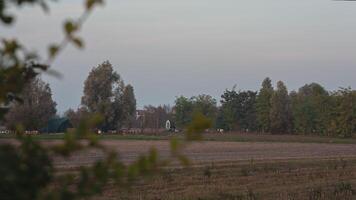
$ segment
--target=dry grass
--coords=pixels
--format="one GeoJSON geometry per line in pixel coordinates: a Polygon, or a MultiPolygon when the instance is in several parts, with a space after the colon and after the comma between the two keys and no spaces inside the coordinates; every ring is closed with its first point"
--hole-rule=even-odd
{"type": "Polygon", "coordinates": [[[356,199],[356,159],[327,159],[315,160],[303,159],[301,160],[256,161],[252,160],[248,161],[230,162],[214,162],[204,166],[198,166],[182,169],[170,169],[165,171],[160,175],[151,180],[144,181],[136,184],[129,192],[113,188],[108,188],[107,192],[99,198],[104,199],[167,199],[171,200],[180,199],[269,199],[307,199],[311,200],[332,199],[356,199]]]}
{"type": "MultiPolygon", "coordinates": [[[[356,157],[356,145],[352,144],[328,144],[318,143],[314,144],[310,143],[288,143],[248,142],[198,142],[192,144],[185,150],[185,154],[194,162],[204,162],[239,161],[254,159],[255,160],[271,160],[305,158],[328,158],[332,157],[336,158],[343,157],[356,157]]],[[[160,157],[165,158],[169,156],[169,141],[138,141],[104,140],[102,143],[119,152],[121,159],[126,162],[132,162],[137,156],[146,152],[152,147],[156,147],[160,155],[160,157]]],[[[85,165],[102,158],[102,154],[99,152],[94,150],[92,151],[79,153],[67,160],[56,159],[57,166],[65,168],[78,166],[79,165],[85,165]]],[[[47,145],[59,141],[46,141],[47,145]]]]}
{"type": "MultiPolygon", "coordinates": [[[[189,168],[180,168],[175,166],[166,169],[160,174],[152,179],[136,183],[129,191],[111,187],[106,188],[104,195],[93,199],[156,199],[178,200],[183,199],[246,199],[251,200],[258,199],[297,200],[301,199],[316,200],[332,199],[336,200],[343,199],[356,199],[356,144],[305,143],[289,142],[236,142],[207,141],[192,144],[187,148],[185,154],[195,163],[189,168]]],[[[102,140],[104,144],[119,152],[122,160],[129,163],[139,155],[145,153],[152,147],[156,147],[162,159],[169,156],[169,142],[165,140],[152,141],[136,140],[102,140]]],[[[76,154],[68,159],[55,158],[56,167],[61,171],[74,170],[80,165],[86,165],[102,158],[102,154],[96,150],[76,154]]],[[[42,142],[48,145],[62,141],[60,140],[43,140],[42,142]]],[[[0,140],[0,143],[9,142],[15,142],[12,140],[0,140]]]]}
{"type": "MultiPolygon", "coordinates": [[[[343,199],[356,199],[356,145],[350,144],[273,143],[261,142],[254,143],[248,142],[202,142],[193,144],[186,149],[186,153],[194,163],[190,168],[184,168],[174,167],[165,169],[162,173],[152,179],[136,183],[129,191],[111,187],[106,188],[106,192],[101,196],[93,199],[134,199],[151,200],[165,199],[169,200],[192,199],[246,199],[251,200],[260,199],[295,200],[304,199],[313,200],[332,199],[336,200],[343,199]]],[[[167,141],[111,141],[105,140],[105,144],[118,151],[124,161],[129,162],[136,158],[136,156],[145,152],[154,145],[163,157],[169,156],[169,146],[167,141]]],[[[79,154],[68,160],[57,161],[57,166],[66,169],[75,169],[76,165],[89,163],[94,160],[100,159],[100,153],[94,151],[79,154]]]]}

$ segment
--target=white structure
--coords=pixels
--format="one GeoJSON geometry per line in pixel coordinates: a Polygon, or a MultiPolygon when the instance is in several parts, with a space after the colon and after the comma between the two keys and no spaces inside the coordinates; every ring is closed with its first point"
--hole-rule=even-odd
{"type": "Polygon", "coordinates": [[[165,126],[166,130],[168,130],[168,132],[171,128],[171,122],[168,120],[167,119],[165,126]]]}

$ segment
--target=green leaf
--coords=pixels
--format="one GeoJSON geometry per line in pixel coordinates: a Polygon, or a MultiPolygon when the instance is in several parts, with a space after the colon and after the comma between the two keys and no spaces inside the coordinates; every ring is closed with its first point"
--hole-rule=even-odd
{"type": "Polygon", "coordinates": [[[68,35],[72,35],[72,33],[76,31],[78,28],[77,24],[72,21],[68,20],[64,23],[64,29],[66,34],[68,35]]]}
{"type": "Polygon", "coordinates": [[[148,159],[151,165],[152,164],[156,164],[156,163],[158,159],[158,154],[156,148],[151,148],[150,152],[149,153],[148,159]]]}
{"type": "Polygon", "coordinates": [[[212,126],[212,121],[208,118],[204,116],[204,115],[200,113],[196,113],[194,116],[192,121],[190,125],[187,127],[186,140],[191,141],[197,140],[201,140],[202,138],[202,137],[201,133],[212,126]]]}
{"type": "Polygon", "coordinates": [[[90,145],[92,146],[96,146],[98,143],[98,136],[95,134],[92,133],[88,135],[88,140],[90,141],[90,145]]]}
{"type": "Polygon", "coordinates": [[[170,141],[170,148],[172,153],[174,153],[178,151],[179,143],[178,139],[176,138],[172,138],[170,141]]]}
{"type": "Polygon", "coordinates": [[[103,2],[103,0],[86,0],[86,1],[85,5],[87,10],[91,10],[96,4],[102,4],[103,2]]]}
{"type": "Polygon", "coordinates": [[[77,38],[72,38],[72,41],[75,46],[79,48],[83,48],[84,46],[84,44],[81,38],[75,37],[77,38]]]}
{"type": "Polygon", "coordinates": [[[12,16],[4,15],[0,15],[0,21],[1,21],[5,24],[9,25],[13,23],[14,19],[12,16]]]}
{"type": "Polygon", "coordinates": [[[59,46],[55,44],[53,44],[49,46],[48,49],[49,57],[52,58],[53,58],[58,54],[59,50],[59,46]]]}

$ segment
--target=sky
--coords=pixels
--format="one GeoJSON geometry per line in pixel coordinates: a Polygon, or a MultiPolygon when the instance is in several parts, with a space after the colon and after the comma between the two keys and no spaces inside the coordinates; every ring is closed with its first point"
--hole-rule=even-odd
{"type": "MultiPolygon", "coordinates": [[[[107,0],[104,6],[97,8],[85,24],[79,35],[85,40],[85,50],[79,50],[69,46],[57,59],[51,68],[63,74],[61,79],[46,74],[41,77],[50,84],[59,114],[70,108],[78,108],[83,91],[83,83],[91,69],[104,61],[109,60],[126,83],[134,86],[138,107],[141,108],[145,105],[173,104],[176,96],[191,96],[201,94],[210,94],[218,100],[225,89],[230,89],[235,85],[242,90],[258,90],[264,77],[269,77],[275,82],[281,80],[285,82],[289,90],[295,90],[307,83],[318,82],[329,90],[335,90],[342,86],[356,88],[356,2],[344,2],[328,0],[156,0],[107,0]]],[[[1,27],[0,36],[19,38],[21,42],[44,56],[47,44],[60,41],[63,37],[61,26],[64,19],[77,17],[82,13],[83,2],[78,0],[63,0],[51,4],[51,12],[47,15],[37,7],[15,10],[11,10],[18,15],[16,25],[7,28],[1,27]]]]}

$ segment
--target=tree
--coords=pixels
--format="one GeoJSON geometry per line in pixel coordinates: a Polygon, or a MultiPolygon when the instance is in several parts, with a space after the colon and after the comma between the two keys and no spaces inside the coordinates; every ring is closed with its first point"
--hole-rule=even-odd
{"type": "MultiPolygon", "coordinates": [[[[62,51],[70,44],[72,44],[78,48],[83,48],[84,42],[77,34],[88,17],[96,6],[103,3],[103,0],[84,0],[84,11],[80,17],[76,20],[70,19],[65,20],[63,24],[64,36],[60,43],[53,43],[49,45],[47,50],[48,54],[43,61],[41,56],[39,56],[37,52],[31,50],[14,38],[11,39],[0,36],[0,116],[0,120],[2,120],[9,107],[8,105],[15,101],[19,101],[22,99],[18,96],[27,84],[42,72],[46,71],[51,72],[52,75],[59,75],[55,71],[48,69],[58,55],[62,51]]],[[[15,15],[11,13],[13,7],[41,6],[47,13],[49,10],[48,0],[24,0],[18,1],[0,0],[0,25],[11,26],[15,23],[15,15]]]]}
{"type": "Polygon", "coordinates": [[[123,114],[122,112],[124,123],[129,127],[133,126],[132,125],[133,119],[135,118],[136,106],[136,99],[134,93],[134,88],[130,85],[126,85],[128,86],[125,86],[122,96],[122,106],[123,114]]]}
{"type": "Polygon", "coordinates": [[[15,129],[17,125],[21,125],[27,130],[38,130],[44,127],[48,121],[55,116],[56,112],[56,104],[53,100],[51,90],[48,84],[44,83],[43,81],[38,78],[35,78],[25,86],[21,94],[22,102],[15,102],[8,113],[6,114],[5,119],[7,127],[15,129]]]}
{"type": "Polygon", "coordinates": [[[89,114],[86,108],[84,107],[80,107],[75,111],[72,109],[68,109],[64,114],[70,121],[73,126],[73,127],[78,128],[80,124],[81,121],[86,120],[87,120],[89,116],[88,116],[89,114]]]}
{"type": "Polygon", "coordinates": [[[351,137],[356,131],[356,92],[355,90],[351,90],[351,88],[342,88],[333,95],[335,99],[336,105],[335,103],[336,106],[334,107],[337,114],[333,119],[334,120],[334,124],[336,124],[336,129],[333,130],[340,136],[345,137],[351,137]]]}
{"type": "MultiPolygon", "coordinates": [[[[0,143],[0,191],[2,199],[87,199],[97,194],[101,194],[109,184],[125,188],[135,180],[139,179],[158,171],[163,167],[176,159],[183,164],[187,164],[187,158],[181,153],[185,142],[172,139],[171,144],[171,158],[162,160],[158,157],[156,149],[152,148],[146,155],[142,155],[131,164],[127,164],[118,159],[117,153],[99,143],[97,135],[90,131],[101,120],[100,116],[95,115],[87,120],[80,121],[80,127],[65,134],[63,140],[60,144],[46,145],[34,139],[29,135],[24,135],[21,129],[16,130],[16,142],[0,143]],[[84,151],[94,148],[101,151],[105,157],[87,166],[80,166],[76,172],[58,172],[54,164],[54,157],[67,158],[77,151],[84,151]]],[[[3,120],[4,115],[8,110],[8,105],[18,101],[23,101],[19,96],[38,74],[47,70],[58,54],[70,43],[79,48],[83,48],[83,42],[76,34],[90,14],[96,5],[103,3],[103,0],[84,0],[84,13],[76,20],[66,20],[63,27],[65,35],[61,43],[48,45],[48,59],[44,62],[35,54],[13,39],[1,38],[0,49],[0,120],[3,120]]],[[[38,5],[48,12],[47,0],[22,0],[18,1],[0,0],[0,22],[9,25],[13,24],[14,16],[9,11],[10,9],[32,5],[38,5]]],[[[193,140],[198,137],[202,130],[208,128],[209,124],[205,118],[199,118],[193,122],[188,140],[193,140]]]]}
{"type": "Polygon", "coordinates": [[[217,116],[217,102],[212,96],[203,94],[201,95],[195,96],[191,98],[191,100],[193,103],[193,113],[200,113],[204,115],[204,116],[208,118],[213,122],[214,122],[217,116]]]}
{"type": "Polygon", "coordinates": [[[221,102],[222,106],[221,107],[223,118],[225,125],[224,127],[218,127],[223,128],[229,130],[254,131],[256,127],[256,113],[255,108],[256,96],[256,92],[250,91],[241,91],[235,92],[235,88],[232,90],[226,90],[221,97],[222,98],[221,102]]]}
{"type": "Polygon", "coordinates": [[[156,129],[165,128],[166,119],[167,120],[172,120],[172,110],[169,105],[160,105],[157,107],[150,105],[144,107],[144,112],[143,127],[141,128],[149,128],[156,129]]]}
{"type": "Polygon", "coordinates": [[[175,105],[174,110],[175,108],[175,119],[178,127],[182,128],[186,127],[190,122],[191,124],[192,119],[195,114],[199,113],[203,115],[212,121],[215,121],[215,119],[217,115],[217,103],[215,99],[211,96],[202,94],[203,95],[194,96],[190,98],[189,99],[183,96],[176,98],[175,105]]]}
{"type": "Polygon", "coordinates": [[[271,131],[273,133],[288,133],[290,130],[290,117],[289,100],[288,93],[287,89],[285,85],[282,81],[278,81],[280,82],[277,82],[277,88],[274,92],[271,99],[271,109],[270,113],[271,131]]]}
{"type": "Polygon", "coordinates": [[[113,129],[117,129],[121,127],[134,113],[136,105],[136,101],[134,95],[133,87],[131,85],[125,86],[124,83],[119,74],[114,71],[112,66],[109,61],[106,61],[91,70],[89,75],[84,84],[84,94],[82,98],[82,104],[90,113],[94,113],[101,114],[104,118],[103,123],[98,127],[105,131],[113,129]]]}
{"type": "Polygon", "coordinates": [[[262,83],[262,87],[260,90],[256,99],[256,114],[258,127],[260,131],[265,132],[269,132],[270,130],[270,118],[271,100],[273,93],[273,89],[272,84],[270,78],[266,77],[262,83]]]}
{"type": "Polygon", "coordinates": [[[307,84],[300,88],[296,94],[291,96],[292,102],[291,104],[293,116],[293,124],[294,128],[297,133],[302,133],[306,134],[315,133],[322,134],[326,133],[327,120],[330,108],[328,101],[328,92],[320,85],[316,83],[310,83],[312,84],[307,84]]]}
{"type": "Polygon", "coordinates": [[[176,98],[175,103],[174,109],[175,111],[175,120],[177,124],[178,127],[183,128],[189,123],[191,122],[193,109],[193,102],[189,99],[183,96],[181,96],[176,98]]]}

